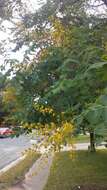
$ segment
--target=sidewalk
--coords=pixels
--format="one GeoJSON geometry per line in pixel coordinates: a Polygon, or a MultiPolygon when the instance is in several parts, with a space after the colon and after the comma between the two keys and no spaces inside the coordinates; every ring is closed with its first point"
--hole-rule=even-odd
{"type": "Polygon", "coordinates": [[[24,182],[23,180],[20,184],[15,185],[15,186],[8,189],[9,190],[43,190],[44,187],[47,181],[49,175],[50,169],[52,163],[53,157],[52,155],[46,156],[44,153],[34,164],[27,174],[25,176],[24,182]]]}

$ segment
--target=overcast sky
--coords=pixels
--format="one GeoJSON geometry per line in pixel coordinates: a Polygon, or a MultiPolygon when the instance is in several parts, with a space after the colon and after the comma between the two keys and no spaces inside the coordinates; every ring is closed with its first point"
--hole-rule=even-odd
{"type": "MultiPolygon", "coordinates": [[[[11,47],[14,47],[14,44],[9,42],[9,38],[12,38],[11,31],[12,30],[8,29],[12,27],[12,24],[10,22],[6,21],[4,21],[2,25],[3,31],[0,30],[0,42],[4,40],[5,42],[6,40],[6,48],[9,55],[10,53],[10,58],[13,59],[18,59],[20,62],[23,61],[23,55],[25,51],[28,48],[24,46],[21,50],[16,52],[17,53],[14,53],[10,51],[11,47]]],[[[28,11],[33,12],[34,12],[40,8],[43,2],[44,3],[47,1],[45,0],[23,0],[23,2],[25,2],[28,7],[28,11]]],[[[2,65],[4,61],[4,59],[7,57],[4,57],[4,56],[1,52],[0,57],[0,65],[2,65]]],[[[8,70],[8,65],[7,68],[8,70]]]]}
{"type": "Polygon", "coordinates": [[[41,5],[45,2],[47,1],[45,0],[23,0],[23,2],[24,2],[27,4],[30,11],[35,12],[35,10],[36,10],[41,7],[41,5]],[[28,3],[26,3],[26,2],[27,2],[28,3]]]}

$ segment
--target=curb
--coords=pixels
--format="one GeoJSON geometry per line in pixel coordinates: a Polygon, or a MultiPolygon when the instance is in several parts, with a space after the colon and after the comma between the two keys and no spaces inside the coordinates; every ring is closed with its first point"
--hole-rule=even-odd
{"type": "Polygon", "coordinates": [[[6,172],[10,169],[15,166],[21,161],[25,159],[26,155],[23,156],[19,158],[14,161],[13,161],[2,169],[0,171],[0,175],[1,175],[6,172]]]}

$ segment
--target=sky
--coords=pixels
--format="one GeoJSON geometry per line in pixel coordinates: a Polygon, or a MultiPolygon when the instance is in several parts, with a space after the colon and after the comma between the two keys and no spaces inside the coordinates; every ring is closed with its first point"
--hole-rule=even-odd
{"type": "MultiPolygon", "coordinates": [[[[8,21],[4,21],[2,24],[2,30],[0,30],[0,42],[3,41],[5,41],[6,45],[6,47],[8,54],[4,56],[1,52],[0,57],[0,65],[2,65],[3,64],[5,59],[7,58],[16,59],[20,61],[21,62],[23,61],[23,57],[24,53],[27,49],[27,48],[28,47],[24,46],[19,50],[21,51],[13,52],[12,53],[11,48],[15,46],[15,44],[9,42],[9,38],[13,39],[12,38],[11,30],[9,28],[13,27],[12,23],[11,23],[8,21]]],[[[41,0],[41,2],[40,4],[40,0],[23,0],[24,4],[25,2],[28,7],[28,11],[33,13],[34,12],[40,8],[42,4],[46,2],[46,0],[41,0]]],[[[8,70],[9,66],[8,64],[6,70],[8,70]]]]}
{"type": "Polygon", "coordinates": [[[36,12],[34,11],[41,7],[41,5],[45,2],[47,1],[45,0],[23,0],[23,3],[24,1],[28,6],[28,7],[31,12],[36,12]],[[28,3],[26,3],[26,2],[27,2],[28,3]]]}

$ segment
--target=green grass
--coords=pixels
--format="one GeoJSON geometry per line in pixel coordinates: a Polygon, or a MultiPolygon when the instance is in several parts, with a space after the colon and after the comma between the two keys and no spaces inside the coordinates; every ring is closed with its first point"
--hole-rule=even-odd
{"type": "Polygon", "coordinates": [[[75,142],[78,143],[86,143],[90,141],[90,139],[89,135],[79,135],[75,137],[75,142]]]}
{"type": "Polygon", "coordinates": [[[24,160],[23,160],[15,166],[14,167],[10,169],[6,172],[0,175],[0,190],[2,190],[6,189],[11,186],[16,184],[22,180],[23,180],[26,173],[32,165],[39,157],[40,155],[35,152],[31,150],[29,150],[27,154],[27,155],[24,160]]]}
{"type": "Polygon", "coordinates": [[[79,190],[78,185],[79,187],[80,185],[80,190],[107,190],[107,151],[103,150],[101,150],[94,153],[90,153],[87,151],[78,151],[75,153],[73,159],[71,155],[72,155],[71,152],[67,152],[57,153],[54,159],[53,164],[51,168],[50,175],[47,183],[44,189],[45,190],[79,190]]]}

